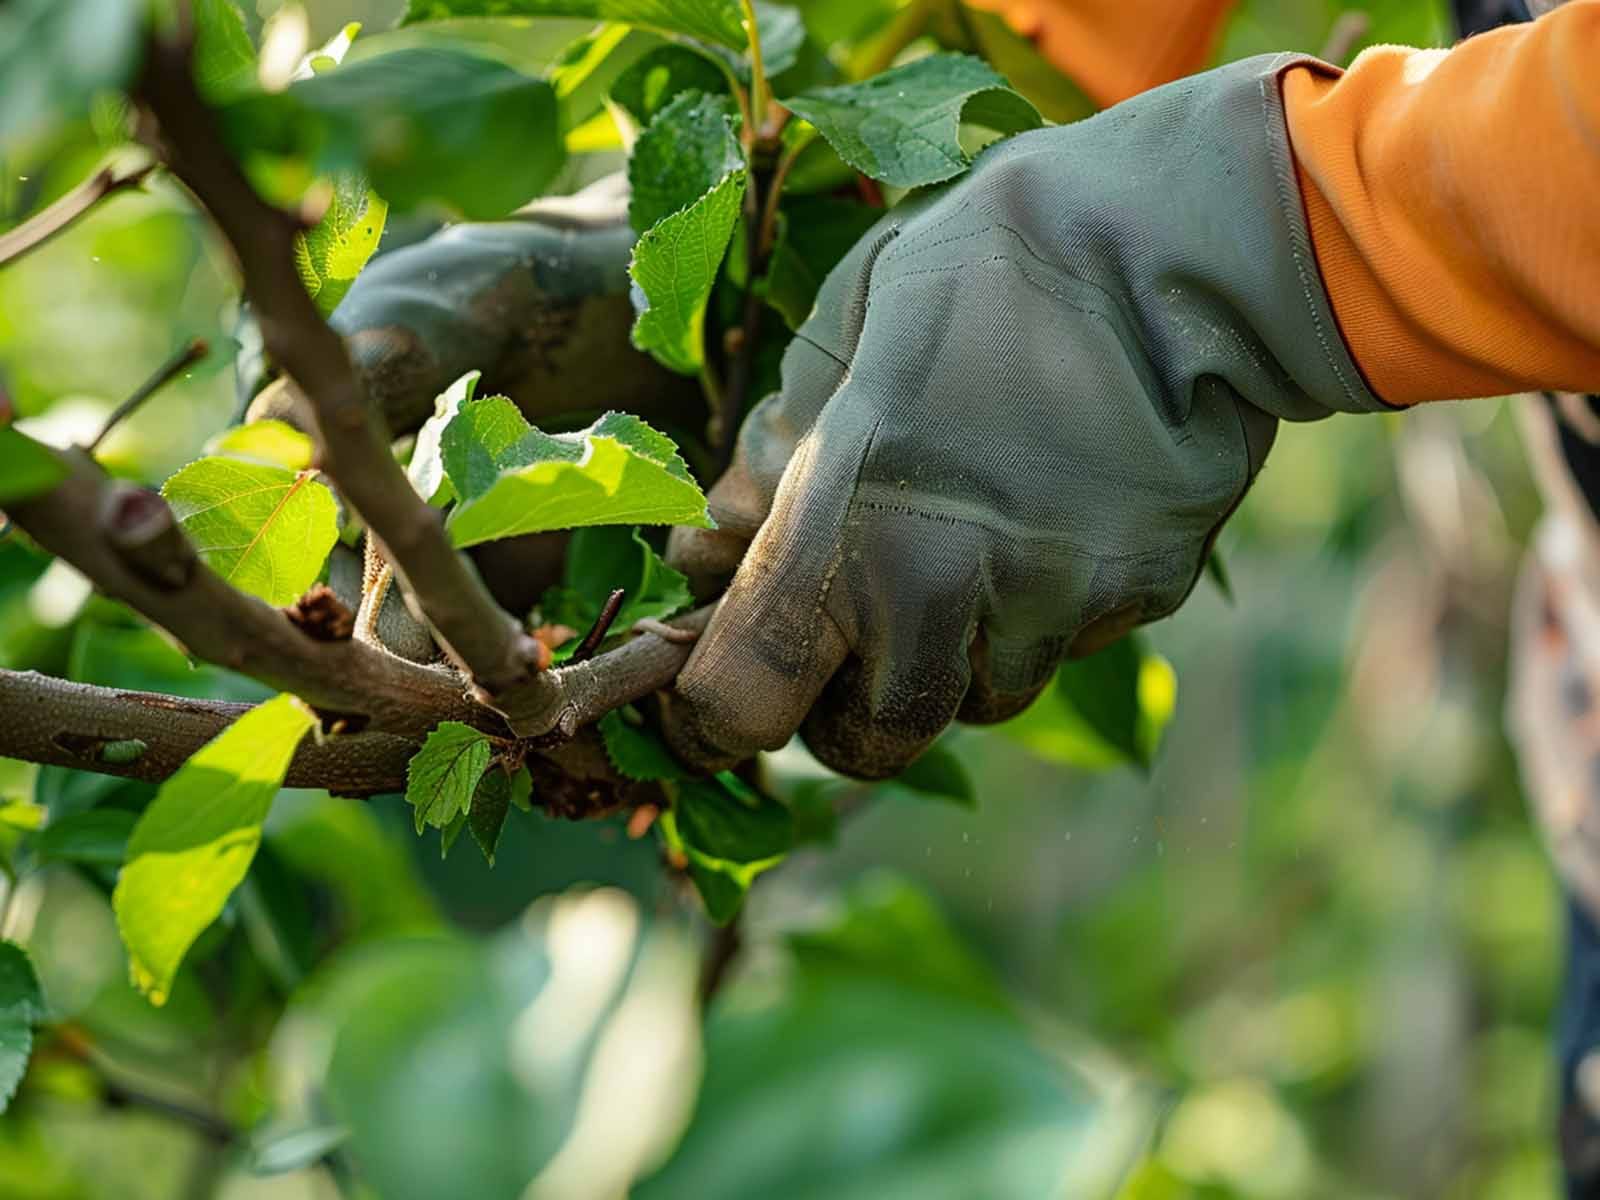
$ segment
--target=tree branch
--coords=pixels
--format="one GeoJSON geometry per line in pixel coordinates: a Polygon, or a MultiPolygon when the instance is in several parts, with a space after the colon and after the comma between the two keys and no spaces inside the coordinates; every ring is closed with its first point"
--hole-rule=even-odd
{"type": "MultiPolygon", "coordinates": [[[[694,638],[682,640],[645,632],[602,656],[543,673],[495,708],[505,716],[516,736],[549,743],[571,737],[577,730],[613,710],[670,685],[694,649],[694,638]]],[[[668,627],[696,635],[704,630],[716,608],[709,605],[666,623],[668,627]]]]}
{"type": "Polygon", "coordinates": [[[318,642],[294,625],[283,612],[238,591],[198,561],[163,500],[128,484],[111,481],[83,451],[56,452],[69,477],[45,495],[7,509],[9,517],[45,549],[78,569],[104,593],[127,604],[178,639],[193,656],[240,672],[278,689],[293,692],[325,713],[363,719],[369,727],[404,736],[421,736],[443,719],[460,720],[502,735],[506,730],[494,713],[469,701],[460,678],[447,670],[419,666],[353,640],[318,642]]]}
{"type": "MultiPolygon", "coordinates": [[[[32,672],[0,671],[0,708],[8,717],[0,726],[0,757],[157,782],[167,779],[196,751],[251,708],[248,704],[192,699],[73,683],[32,672]]],[[[367,732],[302,743],[291,765],[285,786],[326,788],[341,795],[364,796],[405,790],[407,762],[420,743],[413,739],[383,732],[367,732]]]]}
{"type": "Polygon", "coordinates": [[[0,237],[0,266],[8,265],[41,246],[69,227],[103,200],[119,192],[140,187],[146,178],[155,168],[155,164],[148,164],[120,176],[107,167],[25,222],[0,237]]]}
{"type": "Polygon", "coordinates": [[[184,370],[203,359],[210,351],[205,339],[195,338],[177,351],[109,415],[99,432],[86,448],[92,455],[113,430],[152,396],[184,370]]]}
{"type": "Polygon", "coordinates": [[[304,393],[315,416],[321,467],[373,531],[432,624],[448,654],[464,668],[487,696],[494,698],[525,683],[548,663],[548,651],[496,604],[468,560],[449,544],[438,514],[416,495],[390,450],[380,414],[373,412],[340,338],[321,317],[293,265],[297,221],[257,196],[223,143],[212,112],[200,98],[191,76],[189,44],[156,38],[150,47],[135,93],[147,116],[142,133],[211,215],[233,249],[268,352],[304,393]]]}

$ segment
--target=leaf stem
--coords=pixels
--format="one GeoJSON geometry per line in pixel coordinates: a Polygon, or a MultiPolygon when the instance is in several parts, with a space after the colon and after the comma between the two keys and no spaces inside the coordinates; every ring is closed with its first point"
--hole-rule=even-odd
{"type": "Polygon", "coordinates": [[[750,111],[751,121],[746,125],[747,149],[752,148],[761,135],[761,126],[765,121],[769,104],[769,91],[764,64],[757,20],[753,0],[741,0],[751,60],[750,111]]]}
{"type": "Polygon", "coordinates": [[[156,168],[157,164],[151,163],[120,176],[108,167],[63,196],[30,219],[0,237],[0,267],[8,265],[41,246],[68,228],[103,200],[119,192],[139,187],[156,168]]]}
{"type": "Polygon", "coordinates": [[[145,403],[148,399],[182,372],[204,358],[209,352],[209,345],[204,339],[195,338],[177,351],[109,415],[102,427],[86,449],[91,455],[96,451],[113,429],[145,403]]]}

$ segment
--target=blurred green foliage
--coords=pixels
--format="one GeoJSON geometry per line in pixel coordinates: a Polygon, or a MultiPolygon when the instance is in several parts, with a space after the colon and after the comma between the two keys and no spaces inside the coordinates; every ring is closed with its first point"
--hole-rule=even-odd
{"type": "MultiPolygon", "coordinates": [[[[511,812],[492,872],[477,853],[440,857],[409,834],[406,804],[284,792],[274,804],[250,878],[193,950],[164,1009],[151,1008],[130,986],[109,903],[114,845],[154,794],[148,786],[0,762],[0,802],[37,797],[53,823],[94,811],[73,865],[44,861],[0,901],[0,932],[29,946],[57,1033],[39,1050],[18,1104],[0,1120],[0,1195],[25,1199],[314,1198],[355,1165],[388,1197],[443,1195],[436,1180],[539,1177],[533,1196],[613,1195],[641,1177],[640,1197],[1118,1196],[1118,1200],[1528,1199],[1556,1195],[1548,1022],[1560,964],[1558,892],[1525,809],[1501,726],[1507,603],[1519,549],[1538,509],[1506,406],[1486,402],[1406,417],[1283,429],[1272,462],[1222,539],[1235,602],[1207,586],[1148,639],[1181,680],[1165,743],[1148,773],[1068,770],[1028,738],[964,731],[945,740],[977,804],[938,804],[910,789],[821,784],[848,813],[827,849],[798,854],[753,890],[743,963],[702,1032],[695,1015],[695,954],[655,848],[610,821],[579,825],[511,812]],[[254,1136],[226,1153],[188,1126],[125,1100],[131,1090],[216,1114],[254,1136]],[[1445,502],[1431,486],[1444,468],[1459,482],[1445,502]],[[125,1092],[104,1091],[107,1063],[125,1092]]],[[[60,438],[83,436],[178,344],[199,335],[220,349],[113,434],[105,457],[116,470],[155,483],[196,456],[234,408],[226,372],[236,296],[226,255],[175,185],[157,179],[0,274],[0,365],[17,410],[60,438]]],[[[261,688],[183,657],[14,538],[0,540],[0,664],[127,687],[258,700],[261,688]]],[[[1369,41],[1445,41],[1443,6],[1421,0],[1243,0],[1218,54],[1319,49],[1344,8],[1370,11],[1369,41]]],[[[119,141],[120,113],[99,101],[68,125],[7,142],[0,161],[0,229],[26,218],[90,174],[119,141]]],[[[365,21],[353,58],[417,42],[423,31],[387,32],[400,0],[327,0],[309,10],[309,45],[365,21]]],[[[449,30],[537,75],[587,23],[537,22],[510,31],[449,30]]],[[[886,6],[816,0],[803,6],[821,41],[860,37],[886,6]]],[[[797,750],[772,764],[792,798],[814,794],[819,772],[797,750]]],[[[266,0],[245,12],[254,36],[279,5],[266,0]]]]}

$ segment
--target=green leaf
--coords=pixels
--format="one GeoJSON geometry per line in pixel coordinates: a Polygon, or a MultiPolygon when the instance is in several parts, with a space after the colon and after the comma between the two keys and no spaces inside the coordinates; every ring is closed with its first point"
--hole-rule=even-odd
{"type": "Polygon", "coordinates": [[[204,561],[233,585],[277,607],[291,603],[315,582],[338,536],[338,510],[331,491],[308,471],[294,472],[282,468],[218,457],[198,459],[171,477],[161,491],[204,561]]]}
{"type": "Polygon", "coordinates": [[[57,861],[109,867],[120,866],[126,857],[127,846],[137,819],[137,814],[122,809],[98,808],[50,822],[33,840],[32,847],[41,861],[57,861]]]}
{"type": "Polygon", "coordinates": [[[735,107],[727,96],[685,91],[660,110],[639,138],[629,161],[630,219],[636,231],[643,233],[667,217],[696,203],[731,173],[743,171],[747,163],[736,133],[735,107]]]}
{"type": "Polygon", "coordinates": [[[468,815],[468,828],[489,865],[493,867],[497,848],[510,808],[528,809],[532,785],[531,775],[524,767],[513,774],[501,769],[489,769],[478,782],[468,815]]]}
{"type": "Polygon", "coordinates": [[[618,773],[629,779],[644,782],[683,780],[687,771],[671,754],[657,736],[645,729],[630,724],[618,710],[604,715],[597,724],[607,757],[618,773]]]}
{"type": "Polygon", "coordinates": [[[122,87],[135,67],[145,5],[137,0],[12,0],[0,6],[0,143],[9,144],[87,112],[91,100],[101,91],[122,87]]]}
{"type": "Polygon", "coordinates": [[[493,59],[453,47],[401,49],[353,62],[297,82],[281,93],[246,95],[225,106],[221,114],[225,134],[237,154],[261,153],[303,159],[320,175],[359,170],[397,211],[437,202],[476,220],[500,217],[542,192],[565,160],[551,84],[524,75],[493,59]]]}
{"type": "Polygon", "coordinates": [[[1208,554],[1205,569],[1207,574],[1229,605],[1235,603],[1235,595],[1225,561],[1220,551],[1214,549],[1208,554]]]}
{"type": "Polygon", "coordinates": [[[468,812],[478,782],[488,767],[493,750],[488,735],[462,723],[450,721],[442,723],[429,734],[422,747],[409,763],[405,799],[413,806],[416,833],[421,834],[426,826],[444,828],[468,812]]]}
{"type": "MultiPolygon", "coordinates": [[[[796,64],[806,43],[806,29],[800,10],[792,6],[756,0],[754,6],[765,74],[769,80],[774,80],[796,64]]],[[[752,66],[748,50],[734,51],[720,45],[710,49],[726,62],[741,81],[748,84],[751,78],[752,66]]]]}
{"type": "Polygon", "coordinates": [[[644,233],[636,245],[629,273],[636,286],[635,305],[639,312],[633,332],[633,345],[654,355],[666,367],[684,374],[698,373],[704,363],[704,327],[706,306],[738,217],[748,178],[748,171],[741,166],[725,175],[709,192],[683,210],[669,216],[644,233]]]}
{"type": "Polygon", "coordinates": [[[552,436],[531,427],[509,401],[499,397],[467,404],[446,428],[441,441],[445,470],[461,501],[451,513],[447,529],[458,547],[525,534],[600,524],[680,524],[711,527],[705,500],[670,440],[634,416],[609,412],[583,431],[552,436]]]}
{"type": "Polygon", "coordinates": [[[465,17],[516,17],[565,16],[624,22],[665,33],[686,35],[742,51],[747,43],[738,0],[410,0],[404,19],[405,23],[465,17]]]}
{"type": "Polygon", "coordinates": [[[756,876],[780,862],[795,842],[794,818],[782,803],[756,793],[731,773],[724,772],[709,780],[688,780],[667,786],[674,806],[662,814],[656,825],[668,849],[684,856],[689,874],[713,922],[726,925],[737,913],[756,876]]]}
{"type": "Polygon", "coordinates": [[[325,318],[335,309],[375,251],[385,228],[388,206],[382,198],[368,188],[362,176],[346,172],[333,177],[331,202],[315,227],[295,237],[294,248],[296,266],[303,282],[325,318]]]}
{"type": "Polygon", "coordinates": [[[890,782],[898,786],[929,797],[945,800],[969,809],[976,807],[976,791],[972,780],[963,763],[943,742],[938,742],[928,748],[904,771],[890,782]]]}
{"type": "Polygon", "coordinates": [[[26,1073],[33,1042],[33,1027],[45,1019],[46,1013],[42,994],[30,960],[23,948],[9,941],[0,941],[0,1113],[4,1113],[26,1073]]]}
{"type": "Polygon", "coordinates": [[[1088,657],[1065,664],[1058,673],[1055,686],[1023,714],[995,728],[1047,760],[1088,769],[1101,770],[1133,763],[1148,772],[1175,707],[1177,680],[1169,661],[1151,650],[1142,635],[1134,634],[1088,657]]]}
{"type": "Polygon", "coordinates": [[[779,802],[758,793],[729,772],[723,772],[710,780],[687,780],[675,786],[673,799],[677,825],[685,844],[712,858],[745,865],[778,858],[787,852],[793,844],[793,822],[789,811],[779,802]]]}
{"type": "Polygon", "coordinates": [[[57,457],[45,446],[10,426],[0,426],[0,505],[24,501],[48,491],[66,478],[67,470],[57,457]]]}
{"type": "Polygon", "coordinates": [[[615,80],[609,93],[611,101],[626,111],[641,128],[647,127],[656,115],[682,94],[695,91],[711,95],[727,95],[728,82],[724,73],[702,55],[675,45],[667,45],[656,48],[635,62],[615,80]]]}
{"type": "Polygon", "coordinates": [[[621,24],[605,24],[569,45],[547,74],[558,99],[561,127],[570,133],[603,112],[607,98],[618,82],[640,60],[661,47],[661,41],[656,35],[621,24]]]}
{"type": "Polygon", "coordinates": [[[215,102],[252,87],[256,83],[257,55],[238,6],[231,0],[194,0],[191,9],[195,33],[193,72],[198,89],[205,99],[215,102]]]}
{"type": "MultiPolygon", "coordinates": [[[[547,591],[539,607],[544,622],[563,624],[580,631],[589,628],[599,616],[605,600],[614,589],[623,588],[626,596],[614,619],[613,630],[624,632],[641,619],[664,619],[686,608],[692,600],[686,576],[668,566],[637,530],[619,526],[605,526],[577,530],[569,541],[563,585],[547,591]]],[[[562,662],[576,647],[576,640],[555,651],[555,659],[562,662]]]]}
{"type": "Polygon", "coordinates": [[[441,448],[441,439],[444,431],[465,404],[472,401],[482,372],[477,370],[466,373],[436,398],[434,414],[422,425],[417,434],[407,473],[416,491],[430,504],[442,505],[453,499],[454,494],[445,472],[441,448]]]}
{"type": "Polygon", "coordinates": [[[971,162],[959,139],[962,123],[977,124],[1003,134],[1038,127],[1042,119],[1030,103],[1009,88],[1004,78],[978,59],[962,55],[940,54],[924,57],[860,83],[808,91],[785,102],[792,111],[813,124],[848,164],[870,177],[898,187],[912,188],[948,180],[964,172],[971,162]]]}
{"type": "Polygon", "coordinates": [[[314,448],[311,439],[304,433],[279,420],[261,420],[228,429],[216,435],[205,444],[206,455],[234,457],[298,472],[307,469],[311,464],[314,448]]]}
{"type": "Polygon", "coordinates": [[[828,196],[799,196],[788,199],[781,210],[780,233],[769,262],[766,276],[757,285],[767,302],[779,312],[791,329],[797,329],[809,317],[822,281],[858,241],[883,218],[883,210],[852,201],[828,196]]]}
{"type": "Polygon", "coordinates": [[[0,828],[7,828],[27,832],[37,831],[43,824],[47,814],[47,808],[30,800],[17,799],[0,803],[0,828]]]}
{"type": "Polygon", "coordinates": [[[134,828],[127,847],[127,858],[112,897],[117,924],[129,954],[132,982],[156,1005],[164,1004],[181,961],[194,941],[221,912],[229,896],[245,877],[261,839],[261,828],[300,741],[316,725],[316,718],[292,696],[281,695],[247,712],[189,759],[161,788],[134,828]]]}

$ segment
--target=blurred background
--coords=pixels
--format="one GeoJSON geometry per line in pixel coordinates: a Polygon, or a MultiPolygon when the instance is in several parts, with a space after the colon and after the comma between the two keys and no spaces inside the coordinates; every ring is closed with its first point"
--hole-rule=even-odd
{"type": "MultiPolygon", "coordinates": [[[[576,826],[532,817],[508,829],[497,867],[410,836],[403,803],[288,793],[275,808],[260,869],[166,1009],[152,1010],[132,991],[103,891],[81,871],[45,868],[6,894],[0,931],[30,945],[54,1011],[117,1067],[120,1093],[66,1048],[43,1054],[21,1104],[0,1121],[0,1197],[333,1196],[338,1159],[292,1143],[318,1134],[314,1105],[248,1152],[140,1102],[140,1093],[186,1097],[243,1125],[293,1114],[316,1078],[361,1096],[360,1046],[331,1053],[316,1032],[357,1009],[370,1018],[369,1053],[403,1060],[408,1096],[391,1074],[361,1136],[393,1138],[395,1164],[418,1173],[437,1157],[443,1195],[491,1195],[467,1147],[409,1157],[405,1143],[463,1121],[500,1146],[528,1135],[475,1086],[507,1064],[475,1040],[505,1012],[543,1028],[513,981],[534,960],[578,1013],[527,1052],[569,1092],[567,1135],[540,1196],[621,1195],[605,1174],[666,1170],[637,1192],[648,1196],[1111,1196],[1127,1200],[1428,1197],[1499,1200],[1557,1196],[1551,1022],[1561,965],[1560,894],[1524,803],[1503,729],[1507,612],[1517,561],[1538,509],[1508,400],[1445,406],[1408,416],[1284,427],[1270,464],[1222,539],[1234,599],[1209,584],[1150,636],[1179,678],[1175,712],[1153,771],[1082,772],[997,733],[961,732],[951,741],[976,783],[977,806],[940,805],[892,789],[849,799],[833,848],[798,854],[754,890],[743,953],[702,1040],[693,1017],[694,939],[649,842],[629,842],[613,822],[576,826]],[[410,1038],[426,998],[483,976],[477,1009],[434,1005],[428,1040],[410,1038]],[[812,1157],[834,1124],[856,1139],[836,1161],[812,1157]],[[337,915],[337,955],[314,941],[328,911],[337,915]],[[582,1046],[583,1062],[545,1063],[549,1045],[582,1046]]],[[[226,257],[169,182],[114,202],[0,276],[0,362],[18,410],[68,437],[95,430],[108,409],[190,336],[228,346],[236,302],[226,257]]],[[[11,539],[0,543],[0,665],[126,685],[236,695],[238,682],[196,671],[11,539]]],[[[1245,0],[1219,55],[1321,49],[1342,12],[1369,12],[1368,41],[1448,44],[1447,12],[1429,1],[1245,0]]],[[[218,353],[119,430],[108,456],[121,471],[155,483],[190,459],[236,409],[228,354],[218,353]]],[[[109,118],[9,152],[0,166],[0,230],[91,174],[104,156],[109,118]]],[[[42,796],[54,810],[143,803],[137,786],[0,764],[0,797],[42,796]]],[[[387,29],[399,0],[308,4],[312,45],[350,19],[387,29]]],[[[545,60],[584,25],[547,21],[513,52],[545,60]]],[[[253,25],[281,7],[260,0],[253,25]]]]}

